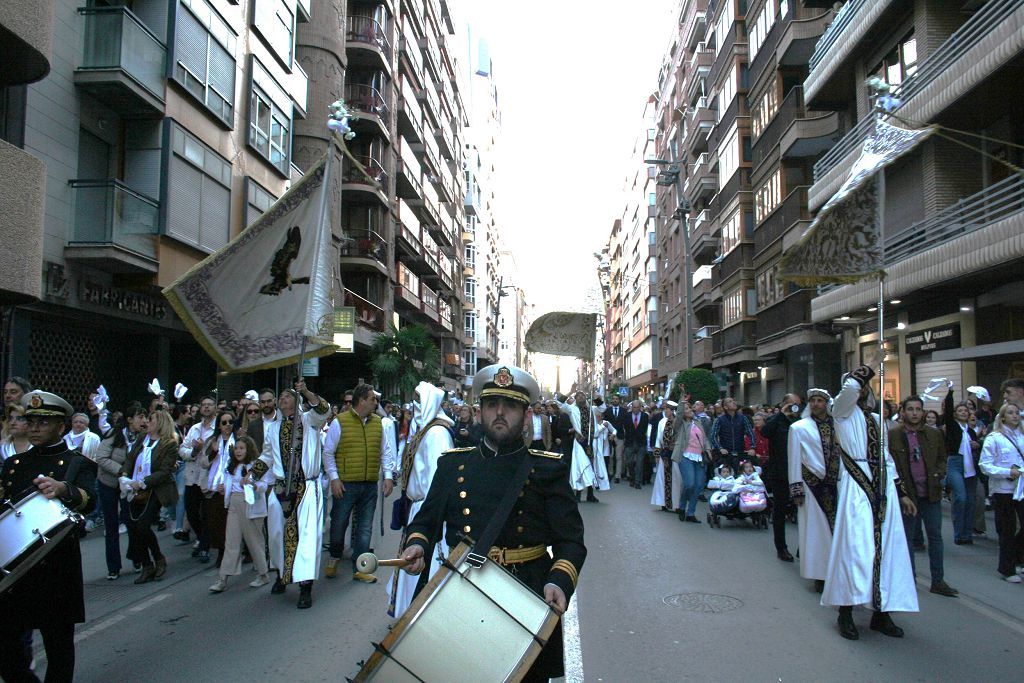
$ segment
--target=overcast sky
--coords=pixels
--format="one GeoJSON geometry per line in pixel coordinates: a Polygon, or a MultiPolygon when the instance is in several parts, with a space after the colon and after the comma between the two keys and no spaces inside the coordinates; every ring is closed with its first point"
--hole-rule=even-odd
{"type": "Polygon", "coordinates": [[[635,137],[644,129],[643,110],[647,98],[656,87],[658,68],[673,28],[675,0],[632,0],[609,11],[610,4],[579,0],[510,2],[506,0],[455,0],[453,10],[457,21],[468,21],[476,34],[488,39],[503,121],[498,153],[497,220],[504,245],[515,253],[522,286],[537,315],[552,310],[583,310],[586,290],[596,287],[596,261],[592,255],[606,243],[612,223],[623,211],[622,186],[629,168],[628,157],[635,137]]]}

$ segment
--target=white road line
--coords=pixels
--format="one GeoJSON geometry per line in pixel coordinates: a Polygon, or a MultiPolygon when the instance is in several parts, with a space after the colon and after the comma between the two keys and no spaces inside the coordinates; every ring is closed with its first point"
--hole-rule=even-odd
{"type": "Polygon", "coordinates": [[[564,665],[565,673],[564,682],[569,683],[583,683],[584,679],[579,623],[577,605],[579,592],[577,589],[571,598],[565,614],[562,619],[564,650],[564,665]]]}
{"type": "Polygon", "coordinates": [[[103,631],[127,618],[131,614],[136,614],[170,597],[172,593],[161,593],[150,598],[134,606],[114,615],[100,623],[77,633],[74,640],[76,644],[91,636],[103,631]]]}

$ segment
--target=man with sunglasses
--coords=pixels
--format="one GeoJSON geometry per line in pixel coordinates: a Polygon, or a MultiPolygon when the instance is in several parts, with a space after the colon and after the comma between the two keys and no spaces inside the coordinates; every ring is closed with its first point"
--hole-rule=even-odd
{"type": "Polygon", "coordinates": [[[201,563],[209,563],[209,539],[207,534],[205,497],[202,485],[207,480],[207,471],[199,466],[198,459],[207,440],[216,435],[217,429],[215,424],[216,404],[213,396],[207,395],[200,400],[199,409],[199,421],[192,425],[183,440],[179,450],[179,457],[185,464],[185,486],[184,490],[185,510],[189,525],[197,537],[197,544],[192,553],[201,563]]]}
{"type": "MultiPolygon", "coordinates": [[[[78,534],[69,533],[54,545],[44,559],[33,567],[0,596],[0,678],[8,681],[37,680],[30,670],[31,651],[25,648],[26,632],[36,629],[42,634],[47,658],[47,680],[69,681],[73,679],[75,658],[74,635],[75,624],[85,622],[83,582],[78,534]]],[[[22,397],[31,449],[5,460],[0,481],[0,500],[19,501],[37,492],[48,499],[57,500],[70,510],[85,513],[93,508],[96,465],[76,450],[70,450],[62,437],[73,409],[63,398],[51,393],[33,390],[22,397]]]]}

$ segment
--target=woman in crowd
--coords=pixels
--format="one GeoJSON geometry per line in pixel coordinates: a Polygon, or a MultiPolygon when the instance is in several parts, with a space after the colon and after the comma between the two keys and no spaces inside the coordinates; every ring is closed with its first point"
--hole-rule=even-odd
{"type": "Polygon", "coordinates": [[[19,404],[8,404],[5,409],[6,414],[0,441],[0,459],[4,460],[13,455],[27,451],[31,446],[27,434],[27,421],[24,415],[25,409],[19,404]]]}
{"type": "Polygon", "coordinates": [[[941,426],[940,423],[940,417],[938,413],[934,410],[928,410],[925,414],[925,424],[928,426],[937,428],[941,426]]]}
{"type": "Polygon", "coordinates": [[[208,589],[213,593],[226,591],[228,577],[240,574],[242,565],[242,543],[244,542],[258,575],[248,586],[255,588],[269,583],[268,564],[265,552],[265,538],[263,530],[263,521],[267,515],[267,490],[274,478],[272,469],[268,469],[254,487],[245,487],[242,483],[249,476],[251,465],[260,455],[254,440],[247,436],[237,437],[230,458],[222,458],[225,462],[224,484],[225,494],[224,503],[227,507],[227,515],[224,551],[219,573],[219,580],[208,589]]]}
{"type": "Polygon", "coordinates": [[[88,458],[95,461],[97,448],[100,444],[100,437],[89,429],[89,416],[83,413],[75,413],[71,419],[71,429],[63,438],[69,449],[77,449],[88,458]]]}
{"type": "Polygon", "coordinates": [[[410,432],[413,419],[413,415],[412,410],[402,407],[400,417],[397,428],[398,432],[397,445],[399,460],[401,463],[401,457],[404,452],[405,445],[410,437],[410,432]]]}
{"type": "Polygon", "coordinates": [[[124,470],[124,464],[128,454],[129,443],[126,435],[134,429],[136,435],[148,426],[146,413],[139,403],[131,403],[120,416],[119,420],[106,438],[102,440],[96,452],[98,504],[103,517],[107,570],[107,580],[114,580],[119,578],[122,565],[120,554],[119,529],[121,523],[127,516],[127,502],[122,507],[118,478],[124,470]]]}
{"type": "MultiPolygon", "coordinates": [[[[482,437],[482,429],[481,425],[473,421],[471,406],[463,405],[458,409],[458,420],[452,429],[453,433],[454,448],[470,447],[479,445],[482,437]]],[[[528,416],[523,425],[531,424],[532,420],[528,416]]]]}
{"type": "Polygon", "coordinates": [[[122,470],[122,476],[129,479],[128,486],[132,492],[129,507],[128,531],[130,536],[129,559],[141,564],[143,570],[134,583],[143,584],[163,576],[166,571],[166,561],[152,527],[158,517],[161,507],[175,503],[177,494],[173,474],[177,460],[178,447],[173,421],[166,410],[156,410],[148,417],[146,436],[137,438],[126,458],[122,470]]]}
{"type": "Polygon", "coordinates": [[[203,444],[203,454],[199,460],[200,467],[206,467],[209,471],[207,483],[207,499],[204,503],[206,531],[209,549],[217,549],[219,553],[217,563],[218,568],[223,558],[227,517],[225,497],[225,481],[226,465],[232,454],[236,441],[233,431],[235,419],[234,415],[230,410],[220,409],[215,423],[218,432],[203,444]]]}
{"type": "Polygon", "coordinates": [[[944,401],[942,418],[947,459],[947,485],[952,489],[952,519],[955,545],[973,545],[974,511],[977,486],[976,479],[978,473],[977,460],[977,450],[980,445],[980,439],[969,424],[970,408],[966,401],[954,406],[953,390],[950,388],[944,401]]]}
{"type": "Polygon", "coordinates": [[[995,514],[995,522],[999,540],[998,571],[1005,581],[1012,583],[1021,583],[1022,579],[1018,573],[1024,541],[1024,503],[1014,499],[1024,465],[1024,435],[1021,431],[1019,408],[1014,404],[1004,403],[997,417],[991,433],[985,440],[980,457],[980,468],[989,478],[989,488],[995,514]]]}
{"type": "Polygon", "coordinates": [[[762,435],[761,430],[764,426],[766,418],[765,413],[759,412],[754,414],[752,420],[755,438],[753,444],[749,443],[749,437],[745,437],[745,445],[747,450],[753,448],[757,459],[755,464],[762,469],[767,464],[769,444],[767,438],[762,435]]]}
{"type": "Polygon", "coordinates": [[[683,483],[681,498],[677,513],[680,521],[695,523],[701,523],[695,515],[699,495],[704,488],[706,472],[706,463],[710,462],[710,458],[706,456],[708,449],[706,436],[699,420],[695,420],[692,407],[687,403],[681,406],[681,419],[675,427],[675,446],[672,452],[671,458],[683,483]]]}

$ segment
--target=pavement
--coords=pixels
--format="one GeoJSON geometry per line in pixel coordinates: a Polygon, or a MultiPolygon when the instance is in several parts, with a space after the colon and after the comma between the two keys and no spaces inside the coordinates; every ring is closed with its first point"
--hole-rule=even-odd
{"type": "MultiPolygon", "coordinates": [[[[1018,650],[1024,631],[1024,586],[1001,582],[995,570],[997,545],[994,538],[976,540],[974,546],[954,546],[946,507],[944,524],[946,580],[962,592],[958,599],[930,594],[926,553],[917,553],[920,613],[893,615],[907,637],[893,640],[868,629],[868,611],[854,611],[861,638],[857,643],[841,639],[836,631],[835,611],[821,606],[810,582],[800,579],[796,565],[776,560],[770,530],[754,530],[749,523],[723,520],[721,529],[685,523],[649,505],[650,485],[637,492],[623,483],[600,495],[600,504],[581,504],[589,555],[566,623],[567,681],[674,681],[697,680],[792,681],[929,681],[962,680],[981,675],[990,680],[1015,680],[1020,670],[1018,650]]],[[[221,595],[206,590],[217,578],[216,568],[191,559],[189,545],[174,541],[169,531],[157,534],[170,565],[163,580],[136,587],[130,568],[118,581],[106,581],[101,528],[82,541],[87,622],[78,626],[76,681],[307,681],[340,680],[353,675],[388,629],[384,582],[392,570],[382,570],[376,586],[351,581],[348,562],[341,564],[338,579],[316,581],[311,610],[296,610],[297,586],[280,596],[245,585],[255,576],[248,564],[221,595]]],[[[381,537],[375,528],[374,545],[380,558],[395,556],[399,536],[389,530],[381,537]]],[[[36,636],[37,674],[46,670],[41,640],[36,636]]],[[[795,552],[796,527],[789,526],[790,549],[795,552]]]]}

